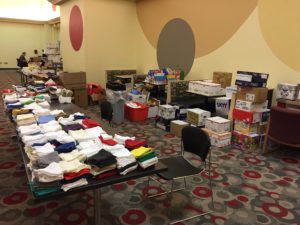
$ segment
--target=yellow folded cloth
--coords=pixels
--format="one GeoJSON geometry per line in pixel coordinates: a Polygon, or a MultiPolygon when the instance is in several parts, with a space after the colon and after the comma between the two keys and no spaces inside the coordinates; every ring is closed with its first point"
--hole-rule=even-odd
{"type": "Polygon", "coordinates": [[[137,148],[131,151],[131,152],[134,156],[136,158],[140,157],[146,154],[151,152],[152,150],[152,148],[147,148],[142,146],[142,147],[137,148]]]}
{"type": "Polygon", "coordinates": [[[28,109],[13,109],[12,112],[12,114],[14,117],[18,115],[19,114],[25,114],[30,112],[30,110],[28,109]]]}

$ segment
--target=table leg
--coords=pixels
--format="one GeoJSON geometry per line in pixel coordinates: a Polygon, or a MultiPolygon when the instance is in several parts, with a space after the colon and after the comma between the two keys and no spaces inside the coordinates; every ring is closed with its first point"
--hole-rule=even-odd
{"type": "Polygon", "coordinates": [[[101,188],[98,188],[93,190],[94,196],[94,218],[95,216],[94,223],[96,225],[101,225],[101,188]]]}

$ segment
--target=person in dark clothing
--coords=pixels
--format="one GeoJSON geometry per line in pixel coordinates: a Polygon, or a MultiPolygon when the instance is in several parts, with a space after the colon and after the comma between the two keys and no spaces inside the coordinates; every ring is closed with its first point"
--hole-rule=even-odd
{"type": "Polygon", "coordinates": [[[18,58],[18,66],[22,68],[25,67],[29,66],[28,65],[28,63],[25,57],[26,56],[26,52],[22,52],[21,56],[18,58]]]}

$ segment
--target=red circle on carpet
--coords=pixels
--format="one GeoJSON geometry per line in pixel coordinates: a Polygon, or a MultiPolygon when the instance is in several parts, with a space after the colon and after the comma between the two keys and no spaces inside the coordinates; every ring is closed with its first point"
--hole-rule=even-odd
{"type": "Polygon", "coordinates": [[[265,212],[266,213],[273,216],[277,218],[282,218],[288,215],[288,210],[280,205],[273,203],[263,203],[261,207],[262,207],[262,208],[265,212]]]}
{"type": "Polygon", "coordinates": [[[206,187],[198,187],[194,188],[195,189],[191,192],[194,192],[192,193],[199,197],[202,197],[207,198],[211,196],[211,194],[212,194],[210,189],[206,187]]]}
{"type": "Polygon", "coordinates": [[[9,169],[14,167],[18,164],[15,162],[5,162],[0,164],[0,169],[9,169]]]}
{"type": "Polygon", "coordinates": [[[12,195],[6,196],[3,200],[3,202],[8,205],[13,205],[21,203],[25,201],[28,197],[27,193],[23,192],[16,192],[14,193],[10,194],[12,195]]]}
{"type": "Polygon", "coordinates": [[[256,171],[252,170],[246,170],[244,173],[245,176],[251,178],[257,178],[255,179],[260,178],[261,178],[261,174],[256,171]]]}
{"type": "Polygon", "coordinates": [[[71,210],[64,213],[60,214],[60,216],[59,220],[62,225],[74,225],[81,224],[87,217],[84,211],[78,210],[71,210]]]}
{"type": "Polygon", "coordinates": [[[140,210],[132,209],[130,210],[128,210],[127,213],[122,216],[123,221],[127,223],[127,224],[136,225],[143,223],[146,219],[146,216],[144,212],[140,210]]]}
{"type": "Polygon", "coordinates": [[[72,46],[75,51],[79,51],[81,47],[83,40],[83,20],[82,15],[80,9],[76,4],[72,9],[70,14],[69,25],[69,33],[70,39],[72,46]]]}

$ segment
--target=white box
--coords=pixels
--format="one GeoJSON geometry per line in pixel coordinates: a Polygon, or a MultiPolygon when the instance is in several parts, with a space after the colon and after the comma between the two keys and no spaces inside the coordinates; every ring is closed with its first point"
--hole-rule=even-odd
{"type": "Polygon", "coordinates": [[[230,120],[222,118],[217,116],[218,117],[215,117],[207,118],[205,122],[205,128],[216,132],[219,133],[229,132],[230,130],[230,120]]]}
{"type": "Polygon", "coordinates": [[[211,145],[214,146],[219,147],[223,147],[231,145],[231,136],[232,136],[231,132],[218,133],[213,131],[206,128],[202,128],[208,135],[210,137],[211,145]]]}
{"type": "Polygon", "coordinates": [[[217,97],[215,101],[216,111],[216,115],[221,116],[228,116],[228,115],[230,108],[230,104],[231,98],[225,97],[218,97],[218,99],[217,97]]]}
{"type": "Polygon", "coordinates": [[[190,81],[188,90],[194,92],[201,94],[214,95],[220,94],[221,90],[221,84],[211,83],[200,81],[190,81]]]}
{"type": "Polygon", "coordinates": [[[160,105],[159,108],[158,115],[163,118],[166,119],[174,119],[175,117],[175,110],[173,106],[169,105],[160,105]]]}
{"type": "Polygon", "coordinates": [[[296,99],[297,89],[298,85],[296,84],[283,83],[279,83],[277,86],[277,89],[276,94],[277,98],[287,99],[290,100],[294,100],[296,99]]]}
{"type": "Polygon", "coordinates": [[[204,126],[206,118],[209,118],[211,116],[211,112],[203,110],[198,108],[193,108],[195,109],[188,109],[187,112],[187,122],[194,125],[199,126],[204,126]]]}
{"type": "Polygon", "coordinates": [[[228,86],[230,87],[226,87],[226,97],[227,97],[231,99],[232,98],[232,94],[237,92],[237,86],[228,86]]]}
{"type": "Polygon", "coordinates": [[[248,101],[241,100],[237,99],[236,101],[235,108],[246,111],[253,112],[261,111],[267,109],[268,105],[268,100],[263,103],[255,103],[248,101]]]}

